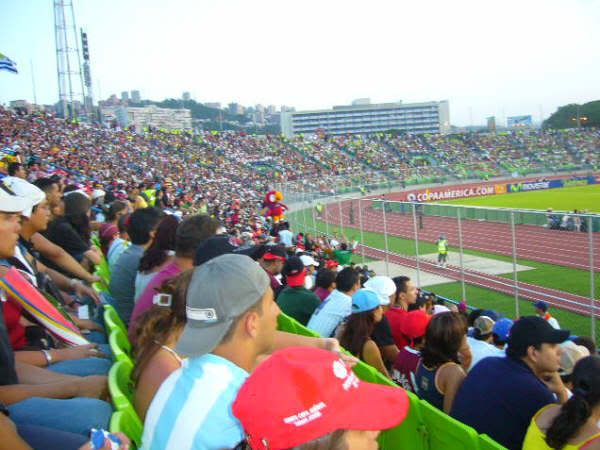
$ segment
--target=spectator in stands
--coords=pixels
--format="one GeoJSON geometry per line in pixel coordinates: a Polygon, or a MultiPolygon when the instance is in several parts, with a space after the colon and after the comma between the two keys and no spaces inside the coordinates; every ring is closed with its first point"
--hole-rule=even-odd
{"type": "Polygon", "coordinates": [[[572,374],[575,364],[581,359],[590,355],[586,347],[580,346],[569,340],[567,340],[561,344],[562,350],[560,361],[560,366],[559,373],[562,381],[568,392],[568,397],[571,398],[573,386],[572,381],[572,374]]]}
{"type": "Polygon", "coordinates": [[[16,162],[12,162],[8,164],[8,176],[15,177],[17,177],[25,180],[27,177],[26,173],[25,168],[22,163],[16,162]]]}
{"type": "Polygon", "coordinates": [[[536,316],[525,316],[515,322],[511,330],[506,351],[506,358],[490,357],[481,361],[471,370],[456,397],[451,415],[458,420],[474,428],[480,433],[485,433],[501,444],[512,450],[521,449],[527,428],[534,414],[544,406],[551,403],[564,403],[567,398],[567,392],[558,372],[562,348],[558,344],[565,341],[569,335],[568,330],[556,330],[545,320],[536,316]]]}
{"type": "Polygon", "coordinates": [[[534,305],[536,315],[546,320],[552,327],[556,329],[560,329],[560,326],[556,318],[553,317],[548,311],[548,304],[544,301],[537,301],[534,305]]]}
{"type": "Polygon", "coordinates": [[[150,246],[145,250],[143,255],[139,262],[138,271],[136,275],[134,303],[136,302],[148,284],[161,269],[172,261],[175,251],[175,245],[176,233],[179,222],[175,216],[171,215],[166,215],[160,222],[152,239],[150,246]]]}
{"type": "Polygon", "coordinates": [[[339,324],[352,313],[352,297],[354,293],[360,289],[360,281],[358,273],[353,269],[349,268],[345,268],[336,275],[336,288],[319,306],[312,315],[307,325],[307,327],[319,333],[321,336],[328,337],[332,336],[339,324]]]}
{"type": "Polygon", "coordinates": [[[268,278],[263,269],[250,258],[243,255],[227,254],[213,258],[194,269],[187,293],[186,304],[187,322],[174,350],[180,355],[188,357],[181,369],[174,372],[162,383],[146,414],[142,448],[191,447],[210,449],[234,448],[246,437],[238,420],[231,415],[231,406],[239,389],[256,365],[259,356],[284,347],[303,345],[339,351],[340,347],[335,339],[312,338],[276,331],[278,310],[268,278]]]}
{"type": "Polygon", "coordinates": [[[137,328],[136,320],[141,314],[152,307],[156,293],[156,289],[159,287],[168,279],[175,276],[184,271],[192,268],[197,250],[201,243],[208,237],[213,235],[220,223],[206,215],[197,215],[193,216],[189,216],[180,223],[176,229],[175,244],[175,255],[172,261],[163,266],[147,285],[135,304],[132,314],[129,326],[129,336],[134,343],[134,328],[137,328]]]}
{"type": "Polygon", "coordinates": [[[510,334],[510,331],[513,325],[513,320],[506,318],[501,318],[494,324],[493,333],[493,343],[499,350],[504,350],[505,346],[508,341],[508,338],[510,334]]]}
{"type": "Polygon", "coordinates": [[[352,313],[340,326],[336,333],[339,339],[341,346],[366,363],[380,371],[384,375],[390,379],[390,376],[385,365],[379,348],[375,342],[371,337],[377,323],[381,321],[383,317],[383,311],[381,305],[381,301],[377,294],[372,290],[363,288],[354,293],[352,297],[352,313]]]}
{"type": "Polygon", "coordinates": [[[249,443],[252,449],[350,449],[373,450],[378,448],[377,437],[380,430],[391,428],[401,423],[408,413],[408,399],[406,393],[400,389],[363,382],[334,355],[318,349],[302,348],[291,348],[276,352],[256,369],[242,386],[232,407],[233,415],[239,419],[249,438],[249,443]],[[290,412],[300,413],[314,405],[325,405],[313,419],[299,427],[299,418],[289,421],[290,412]]]}
{"type": "Polygon", "coordinates": [[[598,424],[600,420],[600,359],[596,356],[588,356],[578,361],[573,370],[572,380],[573,386],[573,395],[564,405],[552,404],[546,405],[535,414],[532,419],[524,439],[523,449],[566,449],[600,449],[600,428],[598,424]]]}
{"type": "Polygon", "coordinates": [[[141,313],[135,323],[133,340],[136,363],[131,376],[136,388],[135,395],[135,408],[138,414],[143,421],[151,402],[162,383],[170,374],[181,367],[182,359],[175,351],[176,343],[183,331],[186,320],[186,305],[185,301],[193,270],[187,270],[172,278],[166,279],[160,287],[155,290],[155,295],[162,294],[169,296],[159,299],[148,309],[141,313]]]}
{"type": "Polygon", "coordinates": [[[474,322],[474,332],[472,337],[467,337],[472,353],[472,361],[469,370],[473,368],[480,360],[489,356],[504,356],[504,352],[500,350],[492,344],[493,340],[493,331],[495,323],[489,316],[481,315],[474,322]]]}
{"type": "Polygon", "coordinates": [[[289,230],[290,227],[288,222],[284,222],[279,225],[279,233],[278,231],[279,243],[286,248],[292,247],[293,245],[292,239],[294,234],[289,230]]]}
{"type": "Polygon", "coordinates": [[[119,221],[120,217],[129,213],[130,213],[130,207],[128,203],[124,201],[120,200],[114,200],[110,205],[107,212],[106,219],[106,223],[111,223],[117,226],[119,221]]]}
{"type": "Polygon", "coordinates": [[[349,264],[352,258],[353,253],[352,250],[348,249],[348,246],[346,242],[342,242],[339,246],[339,248],[335,248],[333,252],[333,257],[341,266],[345,266],[349,264]]]}
{"type": "MultiPolygon", "coordinates": [[[[89,217],[91,202],[87,195],[78,191],[72,191],[64,196],[65,211],[63,216],[57,217],[50,222],[46,231],[43,233],[46,238],[63,248],[72,256],[84,266],[88,268],[101,262],[101,251],[92,245],[90,240],[91,234],[91,229],[89,217]]],[[[47,265],[57,270],[61,270],[56,265],[44,258],[41,260],[47,265]]]]}
{"type": "Polygon", "coordinates": [[[418,293],[417,289],[409,277],[403,276],[398,276],[393,278],[396,288],[395,300],[391,303],[391,307],[386,314],[386,316],[389,321],[395,343],[398,349],[402,349],[408,342],[403,336],[400,330],[400,322],[402,318],[408,311],[408,307],[416,302],[418,293]]]}
{"type": "Polygon", "coordinates": [[[60,215],[58,209],[64,208],[60,183],[58,179],[53,177],[49,177],[37,179],[33,184],[35,185],[45,192],[47,200],[49,204],[52,219],[58,215],[60,215]]]}
{"type": "Polygon", "coordinates": [[[305,282],[305,287],[311,291],[315,283],[315,272],[319,266],[319,262],[314,259],[312,255],[306,254],[302,254],[300,257],[305,267],[307,272],[305,282]]]}
{"type": "Polygon", "coordinates": [[[321,303],[320,299],[311,291],[304,286],[307,274],[307,270],[301,258],[296,256],[292,256],[286,260],[282,273],[285,277],[287,286],[280,293],[277,297],[277,302],[282,312],[292,317],[302,324],[306,325],[314,311],[321,303]]]}
{"type": "MultiPolygon", "coordinates": [[[[61,247],[51,242],[38,232],[31,229],[26,240],[30,243],[25,243],[30,254],[32,249],[35,249],[45,260],[50,261],[57,267],[61,269],[63,273],[72,275],[91,284],[99,280],[99,277],[90,274],[86,269],[61,247]]],[[[4,182],[14,190],[22,190],[16,195],[26,195],[30,194],[35,190],[35,186],[19,178],[11,177],[5,177],[4,182]]],[[[80,283],[77,287],[79,296],[87,295],[99,302],[99,297],[92,289],[88,289],[80,283]]],[[[39,230],[45,230],[47,226],[47,209],[43,206],[36,216],[44,218],[42,227],[38,226],[34,229],[39,230]]],[[[47,207],[49,208],[48,194],[46,194],[47,207]]],[[[29,226],[35,223],[30,221],[29,226]]]]}
{"type": "Polygon", "coordinates": [[[416,393],[414,382],[418,364],[421,358],[421,351],[424,345],[425,335],[427,327],[432,317],[421,310],[415,310],[407,313],[400,322],[400,331],[409,343],[403,348],[399,352],[394,363],[392,374],[393,380],[399,384],[405,389],[410,391],[416,393]]]}
{"type": "Polygon", "coordinates": [[[459,351],[469,346],[466,339],[467,327],[462,316],[458,313],[447,312],[434,315],[427,327],[425,338],[425,344],[421,352],[421,360],[417,368],[415,378],[416,388],[418,396],[444,412],[449,413],[452,408],[456,393],[463,382],[466,374],[459,358],[459,351]]]}
{"type": "MultiPolygon", "coordinates": [[[[7,406],[11,418],[18,427],[22,425],[39,425],[85,435],[89,432],[90,428],[108,428],[108,423],[112,413],[110,405],[97,399],[106,395],[106,377],[100,376],[78,377],[58,374],[15,360],[6,328],[2,308],[0,308],[0,401],[7,406]]],[[[19,215],[23,210],[33,207],[28,201],[14,195],[5,185],[0,184],[0,258],[6,259],[14,256],[20,228],[19,215]]]]}
{"type": "Polygon", "coordinates": [[[271,288],[273,289],[276,299],[283,287],[283,286],[276,277],[282,272],[285,262],[287,254],[284,247],[277,245],[275,246],[268,246],[267,249],[259,262],[269,277],[271,288]]]}
{"type": "Polygon", "coordinates": [[[593,355],[597,354],[597,351],[595,343],[590,337],[584,336],[579,336],[577,337],[572,339],[575,344],[586,347],[591,355],[593,355]]]}
{"type": "Polygon", "coordinates": [[[336,273],[330,269],[323,267],[317,271],[315,282],[315,288],[314,293],[318,296],[321,301],[323,301],[335,290],[336,286],[336,273]]]}
{"type": "Polygon", "coordinates": [[[396,285],[390,277],[384,276],[375,276],[368,279],[363,286],[374,291],[379,297],[382,307],[383,316],[381,320],[376,323],[371,338],[376,344],[380,351],[386,367],[391,368],[399,352],[399,350],[395,343],[389,322],[386,316],[386,314],[390,307],[391,302],[395,299],[396,285]]]}
{"type": "Polygon", "coordinates": [[[129,218],[128,233],[131,240],[131,245],[126,248],[120,256],[111,272],[111,278],[109,287],[110,295],[113,297],[107,301],[113,303],[122,320],[128,324],[134,306],[135,284],[135,279],[139,265],[139,262],[146,248],[150,246],[153,237],[160,220],[161,214],[158,210],[150,207],[136,210],[129,218]]]}

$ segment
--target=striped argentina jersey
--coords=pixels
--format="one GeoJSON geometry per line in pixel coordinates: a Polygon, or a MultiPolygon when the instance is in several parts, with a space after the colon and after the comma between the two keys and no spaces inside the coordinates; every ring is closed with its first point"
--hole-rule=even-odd
{"type": "Polygon", "coordinates": [[[171,374],[162,384],[151,403],[146,416],[142,441],[142,450],[184,450],[191,449],[204,450],[230,448],[236,447],[245,437],[241,423],[233,416],[231,408],[239,390],[248,376],[247,372],[228,360],[212,354],[206,354],[200,357],[184,360],[182,367],[171,374]]]}

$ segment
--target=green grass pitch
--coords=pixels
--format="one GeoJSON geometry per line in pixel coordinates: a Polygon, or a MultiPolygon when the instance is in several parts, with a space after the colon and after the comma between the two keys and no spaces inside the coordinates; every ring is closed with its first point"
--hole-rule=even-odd
{"type": "Polygon", "coordinates": [[[591,212],[600,212],[600,185],[588,185],[576,187],[561,188],[487,196],[444,201],[438,203],[444,203],[457,204],[469,206],[494,207],[545,210],[552,207],[555,211],[572,211],[576,209],[579,211],[588,210],[591,212]]]}

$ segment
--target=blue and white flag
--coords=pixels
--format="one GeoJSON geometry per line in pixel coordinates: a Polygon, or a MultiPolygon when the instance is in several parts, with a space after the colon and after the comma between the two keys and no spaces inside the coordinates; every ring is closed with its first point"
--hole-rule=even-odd
{"type": "Polygon", "coordinates": [[[18,72],[16,67],[16,63],[4,55],[0,53],[0,70],[6,70],[16,74],[18,72]]]}

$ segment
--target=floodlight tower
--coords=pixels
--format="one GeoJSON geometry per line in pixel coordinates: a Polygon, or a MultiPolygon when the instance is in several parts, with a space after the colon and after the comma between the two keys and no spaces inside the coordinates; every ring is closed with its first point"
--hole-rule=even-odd
{"type": "Polygon", "coordinates": [[[85,100],[84,104],[87,111],[89,114],[93,109],[93,95],[89,51],[87,34],[81,28],[81,38],[83,61],[83,77],[84,83],[86,90],[85,100]]]}
{"type": "Polygon", "coordinates": [[[59,93],[59,111],[64,119],[77,117],[76,102],[80,102],[81,106],[85,109],[84,88],[84,82],[81,67],[78,36],[76,30],[75,18],[72,0],[54,0],[54,15],[57,69],[59,93]]]}

